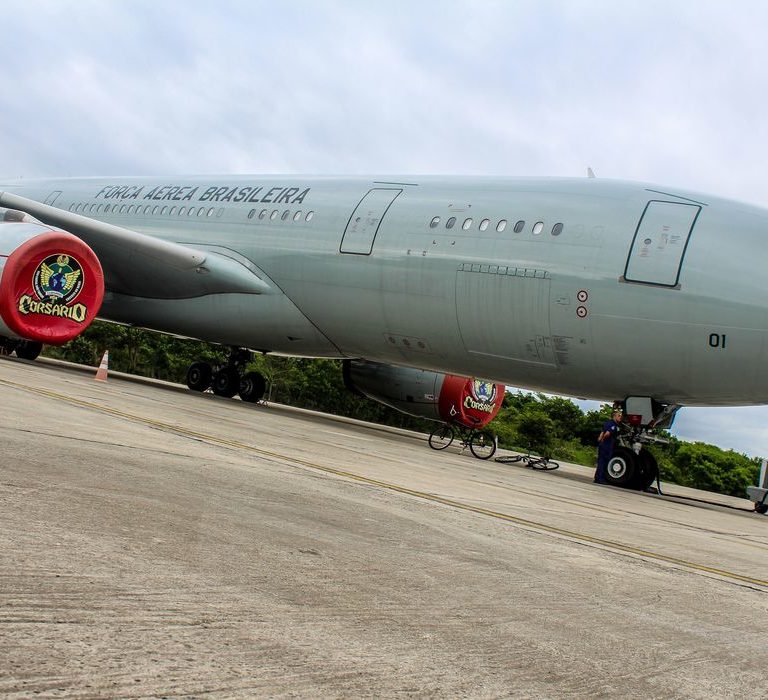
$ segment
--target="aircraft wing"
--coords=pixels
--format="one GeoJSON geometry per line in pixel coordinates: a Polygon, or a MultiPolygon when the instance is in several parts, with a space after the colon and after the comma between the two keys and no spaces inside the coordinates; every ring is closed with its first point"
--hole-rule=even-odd
{"type": "Polygon", "coordinates": [[[230,257],[155,238],[135,231],[62,210],[9,192],[0,192],[0,206],[24,212],[45,224],[63,229],[83,240],[96,253],[104,272],[106,291],[137,297],[160,299],[184,299],[212,294],[233,293],[265,294],[271,290],[270,285],[242,263],[230,257]]]}

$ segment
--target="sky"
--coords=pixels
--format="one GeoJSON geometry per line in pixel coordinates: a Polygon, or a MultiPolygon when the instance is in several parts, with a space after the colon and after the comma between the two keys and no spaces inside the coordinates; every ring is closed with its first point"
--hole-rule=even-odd
{"type": "MultiPolygon", "coordinates": [[[[0,177],[223,173],[427,174],[584,176],[589,165],[600,177],[638,180],[696,190],[768,206],[768,79],[767,4],[745,0],[641,0],[505,0],[294,0],[216,0],[1,0],[5,18],[0,53],[4,79],[0,94],[0,177]]],[[[672,431],[683,439],[706,441],[755,456],[768,454],[768,407],[729,409],[682,409],[672,431]]]]}

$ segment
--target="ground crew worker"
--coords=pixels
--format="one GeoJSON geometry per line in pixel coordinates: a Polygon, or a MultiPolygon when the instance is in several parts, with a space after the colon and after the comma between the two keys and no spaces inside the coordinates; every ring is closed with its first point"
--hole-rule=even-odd
{"type": "Polygon", "coordinates": [[[619,410],[613,410],[612,419],[604,424],[603,429],[598,438],[598,454],[597,467],[594,478],[595,483],[603,484],[607,483],[606,476],[607,467],[613,453],[615,437],[618,432],[618,428],[622,418],[622,412],[619,410]]]}

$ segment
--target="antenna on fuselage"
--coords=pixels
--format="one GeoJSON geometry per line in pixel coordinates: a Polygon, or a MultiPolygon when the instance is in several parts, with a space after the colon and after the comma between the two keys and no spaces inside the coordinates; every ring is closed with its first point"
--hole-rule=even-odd
{"type": "Polygon", "coordinates": [[[588,167],[587,170],[587,177],[591,179],[597,178],[594,172],[591,167],[588,167]]]}

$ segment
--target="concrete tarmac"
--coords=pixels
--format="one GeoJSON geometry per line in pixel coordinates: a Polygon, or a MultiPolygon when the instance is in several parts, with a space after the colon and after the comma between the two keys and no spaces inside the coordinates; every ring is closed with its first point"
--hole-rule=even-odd
{"type": "Polygon", "coordinates": [[[429,449],[424,436],[277,406],[250,405],[156,383],[110,379],[105,384],[58,364],[0,358],[0,440],[0,694],[4,697],[579,697],[694,698],[763,696],[767,690],[768,518],[749,512],[750,502],[667,487],[670,492],[713,500],[718,506],[594,486],[589,469],[565,466],[551,473],[478,460],[452,447],[440,453],[429,449]]]}

